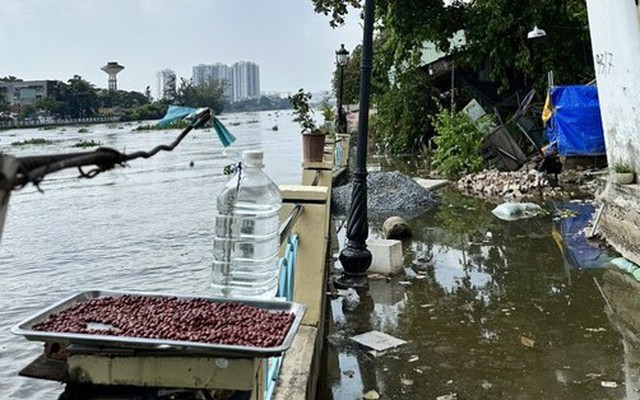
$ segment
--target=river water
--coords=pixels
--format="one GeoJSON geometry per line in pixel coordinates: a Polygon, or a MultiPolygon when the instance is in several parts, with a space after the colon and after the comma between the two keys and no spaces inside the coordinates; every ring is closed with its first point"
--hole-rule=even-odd
{"type": "MultiPolygon", "coordinates": [[[[334,399],[358,399],[373,390],[384,399],[449,400],[476,399],[563,399],[640,399],[638,372],[638,341],[631,338],[634,334],[613,316],[599,290],[598,284],[612,297],[637,296],[632,283],[615,283],[634,280],[624,276],[607,278],[608,274],[624,275],[610,268],[581,269],[565,260],[556,240],[559,233],[552,214],[531,219],[509,222],[500,220],[491,214],[494,204],[464,197],[450,189],[439,190],[441,206],[410,221],[416,235],[404,243],[405,264],[410,266],[424,279],[408,280],[403,272],[389,280],[370,280],[370,290],[355,310],[348,311],[340,297],[331,301],[327,344],[328,379],[322,397],[334,399]],[[403,345],[381,353],[353,342],[350,338],[373,330],[380,331],[406,341],[403,345]]],[[[632,297],[627,316],[638,311],[632,297]]],[[[373,225],[371,231],[372,236],[381,236],[380,227],[373,225]]]]}
{"type": "MultiPolygon", "coordinates": [[[[89,289],[140,290],[193,294],[206,293],[212,252],[212,229],[216,195],[227,180],[221,171],[229,162],[213,130],[198,130],[189,134],[173,152],[162,152],[150,159],[133,160],[127,167],[104,173],[93,179],[77,179],[77,171],[69,170],[50,176],[41,184],[42,194],[31,185],[12,194],[0,250],[0,399],[56,399],[61,391],[60,384],[18,377],[18,371],[41,352],[41,344],[12,335],[9,328],[48,305],[72,294],[89,289]]],[[[221,120],[237,138],[233,150],[262,149],[265,153],[265,171],[279,184],[298,184],[301,180],[301,141],[298,128],[289,111],[224,115],[221,120]]],[[[3,152],[17,156],[80,151],[72,146],[82,140],[91,140],[124,152],[147,151],[159,144],[170,144],[180,131],[133,131],[134,125],[89,125],[87,134],[78,132],[80,127],[67,127],[48,130],[26,129],[0,132],[0,145],[3,152]],[[16,146],[11,144],[34,138],[48,139],[52,144],[16,146]]]]}

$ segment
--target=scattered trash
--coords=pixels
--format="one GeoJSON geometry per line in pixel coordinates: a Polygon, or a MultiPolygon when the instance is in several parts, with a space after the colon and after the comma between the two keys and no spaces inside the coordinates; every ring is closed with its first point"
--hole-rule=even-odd
{"type": "Polygon", "coordinates": [[[409,363],[414,362],[419,360],[419,356],[415,355],[412,355],[408,360],[409,363]]]}
{"type": "Polygon", "coordinates": [[[343,306],[345,310],[349,311],[353,311],[356,309],[360,302],[360,298],[358,294],[355,289],[351,288],[346,289],[346,294],[343,299],[343,306]]]}
{"type": "Polygon", "coordinates": [[[430,308],[435,307],[435,304],[434,304],[428,303],[430,304],[423,304],[419,306],[422,308],[430,308]]]}
{"type": "Polygon", "coordinates": [[[413,284],[409,281],[399,281],[398,283],[401,285],[405,286],[409,286],[413,284]]]}
{"type": "Polygon", "coordinates": [[[368,400],[375,400],[380,399],[380,395],[375,390],[371,390],[363,394],[363,399],[368,400]]]}
{"type": "Polygon", "coordinates": [[[538,205],[534,203],[503,203],[492,210],[492,213],[499,218],[506,221],[513,221],[521,219],[531,218],[543,213],[543,209],[538,205]]]}
{"type": "Polygon", "coordinates": [[[418,373],[421,374],[425,373],[424,372],[422,369],[418,368],[414,368],[413,370],[418,373]]]}
{"type": "Polygon", "coordinates": [[[535,341],[531,339],[524,336],[520,336],[520,341],[522,345],[528,348],[534,348],[535,344],[535,341]]]}
{"type": "Polygon", "coordinates": [[[601,327],[599,328],[585,328],[586,331],[591,332],[606,332],[606,329],[601,327]]]}
{"type": "Polygon", "coordinates": [[[369,274],[368,276],[369,280],[382,280],[387,279],[387,277],[381,274],[377,274],[375,273],[373,274],[369,274]]]}
{"type": "Polygon", "coordinates": [[[617,382],[613,381],[601,381],[601,386],[607,388],[617,388],[618,386],[617,382]]]}
{"type": "Polygon", "coordinates": [[[413,269],[409,267],[405,267],[404,269],[405,279],[409,280],[413,280],[417,278],[417,274],[416,273],[413,269]]]}
{"type": "Polygon", "coordinates": [[[383,351],[402,345],[406,343],[406,341],[396,338],[392,336],[379,331],[371,331],[360,335],[354,336],[351,339],[358,343],[362,345],[370,348],[379,352],[383,351]]]}
{"type": "Polygon", "coordinates": [[[560,209],[555,212],[554,216],[555,218],[564,219],[571,218],[577,216],[578,214],[576,211],[568,209],[560,209]]]}
{"type": "Polygon", "coordinates": [[[435,399],[438,400],[454,400],[458,399],[457,393],[450,393],[450,394],[439,396],[435,399]]]}
{"type": "Polygon", "coordinates": [[[417,274],[416,277],[417,280],[422,280],[427,278],[427,275],[421,274],[417,274]]]}
{"type": "Polygon", "coordinates": [[[483,389],[487,390],[493,387],[493,384],[490,383],[486,381],[484,381],[481,385],[483,389]]]}
{"type": "Polygon", "coordinates": [[[610,263],[623,270],[629,273],[633,274],[638,268],[638,266],[630,261],[623,257],[618,257],[611,260],[610,259],[610,263]]]}
{"type": "Polygon", "coordinates": [[[414,381],[405,377],[401,377],[401,383],[406,386],[410,386],[414,384],[414,381]]]}

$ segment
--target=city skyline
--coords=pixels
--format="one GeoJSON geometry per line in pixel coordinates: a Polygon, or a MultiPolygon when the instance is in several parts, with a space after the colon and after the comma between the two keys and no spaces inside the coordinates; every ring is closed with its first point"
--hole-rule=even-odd
{"type": "Polygon", "coordinates": [[[108,62],[117,62],[126,67],[117,77],[118,90],[143,92],[147,86],[154,88],[156,72],[169,67],[180,77],[190,77],[192,67],[200,62],[210,60],[230,65],[237,60],[251,60],[260,66],[262,92],[293,92],[301,87],[313,92],[329,89],[335,64],[335,51],[343,42],[350,51],[362,40],[358,11],[348,17],[346,26],[334,30],[328,25],[329,18],[315,13],[311,1],[285,0],[266,2],[259,0],[189,0],[180,3],[167,0],[96,0],[89,2],[82,0],[31,0],[27,2],[0,0],[0,44],[6,56],[0,66],[0,76],[14,76],[26,80],[59,80],[64,82],[78,74],[99,88],[108,88],[108,78],[100,68],[108,62]]]}
{"type": "Polygon", "coordinates": [[[224,93],[230,102],[236,102],[241,100],[258,98],[261,96],[260,71],[259,65],[250,61],[238,61],[230,65],[221,63],[209,64],[199,64],[192,67],[192,79],[195,86],[199,86],[212,81],[222,82],[224,89],[224,93]]]}

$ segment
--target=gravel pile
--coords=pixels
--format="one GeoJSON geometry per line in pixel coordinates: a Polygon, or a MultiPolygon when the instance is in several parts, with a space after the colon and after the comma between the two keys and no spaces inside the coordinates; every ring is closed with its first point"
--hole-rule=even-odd
{"type": "MultiPolygon", "coordinates": [[[[369,174],[367,178],[368,192],[368,216],[374,219],[382,219],[392,215],[396,215],[406,218],[418,215],[436,205],[437,201],[432,192],[422,187],[409,177],[401,173],[395,172],[374,172],[369,174]]],[[[350,204],[353,185],[350,183],[333,189],[332,196],[332,213],[339,215],[346,215],[350,204]]]]}
{"type": "Polygon", "coordinates": [[[544,173],[535,170],[525,171],[527,170],[508,172],[504,172],[493,170],[489,170],[478,173],[467,175],[459,180],[457,184],[458,189],[462,192],[469,195],[492,199],[500,198],[512,200],[517,200],[537,197],[556,198],[563,198],[568,194],[558,187],[552,187],[549,181],[544,173]]]}

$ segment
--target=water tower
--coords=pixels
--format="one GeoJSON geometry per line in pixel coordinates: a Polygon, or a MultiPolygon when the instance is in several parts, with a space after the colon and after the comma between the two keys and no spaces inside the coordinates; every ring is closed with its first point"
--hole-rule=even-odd
{"type": "Polygon", "coordinates": [[[109,75],[108,82],[108,91],[117,91],[117,80],[116,75],[126,67],[120,65],[116,62],[109,62],[105,65],[101,69],[109,75]]]}

